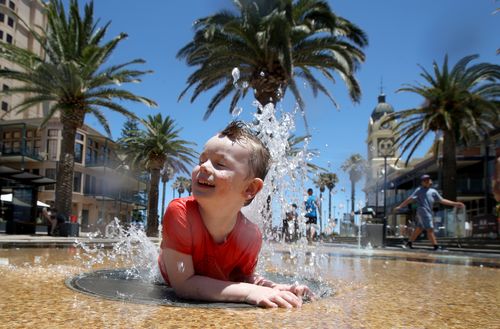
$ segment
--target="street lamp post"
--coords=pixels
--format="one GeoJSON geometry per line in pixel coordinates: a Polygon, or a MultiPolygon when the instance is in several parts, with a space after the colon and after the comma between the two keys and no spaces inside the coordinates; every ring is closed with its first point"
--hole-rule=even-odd
{"type": "Polygon", "coordinates": [[[383,187],[384,195],[384,208],[383,227],[383,245],[385,246],[386,237],[387,221],[387,172],[387,154],[385,154],[384,157],[384,189],[383,187]]]}

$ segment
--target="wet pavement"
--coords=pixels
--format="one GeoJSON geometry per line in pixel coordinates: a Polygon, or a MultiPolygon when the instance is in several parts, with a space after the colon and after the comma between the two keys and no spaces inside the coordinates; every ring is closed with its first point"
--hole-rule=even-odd
{"type": "MultiPolygon", "coordinates": [[[[84,273],[106,269],[128,267],[125,263],[103,259],[91,264],[84,262],[85,254],[94,252],[72,246],[77,238],[10,236],[0,236],[0,293],[0,328],[10,328],[225,328],[497,328],[500,321],[500,255],[462,252],[431,252],[425,249],[407,250],[396,248],[366,249],[328,244],[308,246],[277,244],[267,245],[261,255],[259,267],[267,272],[288,275],[299,273],[301,277],[309,277],[327,284],[334,292],[329,296],[303,305],[302,309],[286,310],[269,310],[257,308],[220,308],[182,307],[140,304],[128,301],[116,301],[88,295],[69,289],[65,284],[68,279],[84,273]]],[[[85,240],[94,245],[112,246],[116,240],[79,237],[79,242],[85,240]]]]}

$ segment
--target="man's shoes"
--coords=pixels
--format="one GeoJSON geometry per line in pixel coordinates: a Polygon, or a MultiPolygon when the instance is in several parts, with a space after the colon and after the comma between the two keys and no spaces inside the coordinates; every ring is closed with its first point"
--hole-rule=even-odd
{"type": "Polygon", "coordinates": [[[443,247],[438,245],[434,245],[433,248],[434,251],[448,251],[443,247]]]}
{"type": "Polygon", "coordinates": [[[412,246],[412,241],[408,241],[405,246],[408,248],[413,249],[414,249],[413,244],[412,246]]]}

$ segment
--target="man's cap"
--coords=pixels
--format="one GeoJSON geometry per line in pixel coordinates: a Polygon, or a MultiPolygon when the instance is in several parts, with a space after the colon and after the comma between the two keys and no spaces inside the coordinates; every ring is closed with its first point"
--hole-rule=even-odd
{"type": "Polygon", "coordinates": [[[425,174],[421,176],[420,179],[422,181],[432,178],[427,174],[425,174]]]}

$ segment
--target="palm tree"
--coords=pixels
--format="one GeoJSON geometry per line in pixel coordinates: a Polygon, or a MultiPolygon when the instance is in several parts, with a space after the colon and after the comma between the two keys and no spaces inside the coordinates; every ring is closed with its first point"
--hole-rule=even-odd
{"type": "Polygon", "coordinates": [[[500,78],[500,66],[487,63],[481,63],[467,67],[471,61],[478,58],[478,55],[470,55],[459,60],[451,70],[448,67],[448,56],[446,55],[441,68],[433,61],[433,75],[423,68],[421,75],[428,84],[408,85],[397,90],[416,93],[424,98],[424,103],[419,107],[392,113],[386,121],[399,120],[395,127],[395,133],[398,137],[395,142],[402,147],[402,154],[408,151],[406,164],[417,148],[431,131],[443,137],[442,178],[441,184],[444,197],[451,200],[456,200],[457,192],[457,181],[456,147],[458,142],[468,143],[474,140],[483,139],[485,135],[495,127],[499,127],[500,119],[499,104],[500,86],[498,82],[500,78]]]}
{"type": "Polygon", "coordinates": [[[0,91],[0,95],[11,94],[20,94],[23,99],[9,111],[23,112],[38,104],[49,104],[49,110],[40,125],[44,126],[52,117],[59,116],[62,127],[62,139],[55,194],[55,203],[58,211],[67,217],[71,212],[75,137],[77,129],[83,126],[86,114],[93,114],[110,136],[110,128],[102,110],[106,109],[131,117],[136,116],[114,100],[124,101],[142,102],[149,106],[157,105],[151,100],[136,95],[121,88],[123,83],[138,82],[140,77],[151,71],[140,71],[128,69],[129,65],[145,63],[140,58],[129,62],[108,66],[104,66],[117,46],[127,36],[123,32],[110,41],[103,41],[110,23],[99,28],[94,20],[92,0],[84,6],[84,17],[80,16],[78,0],[70,0],[68,15],[61,0],[50,0],[46,5],[48,26],[46,30],[36,31],[32,29],[18,17],[19,21],[38,43],[42,50],[43,56],[39,56],[28,50],[0,41],[1,51],[0,56],[14,65],[0,70],[0,77],[20,83],[8,89],[0,91]]]}
{"type": "Polygon", "coordinates": [[[189,89],[194,88],[191,99],[192,103],[201,93],[218,86],[222,86],[212,99],[205,114],[205,120],[209,117],[219,103],[231,94],[230,114],[241,98],[245,97],[249,90],[253,90],[255,99],[263,106],[269,103],[276,104],[289,88],[303,110],[304,104],[295,78],[299,77],[305,80],[311,88],[315,97],[320,92],[324,94],[336,105],[335,101],[326,87],[314,76],[313,71],[317,70],[328,80],[335,84],[334,74],[338,74],[346,85],[351,99],[355,102],[360,101],[361,89],[353,74],[366,57],[360,49],[368,44],[367,36],[360,28],[346,19],[335,14],[326,1],[316,0],[262,0],[258,1],[232,0],[237,9],[237,15],[224,9],[213,15],[197,20],[194,24],[195,34],[192,40],[178,52],[177,57],[185,60],[188,66],[197,67],[187,80],[187,86],[178,98],[181,99],[189,89]],[[238,69],[239,73],[233,71],[234,67],[238,69]],[[234,82],[238,77],[240,82],[234,82]]]}
{"type": "Polygon", "coordinates": [[[146,129],[141,131],[137,134],[126,138],[119,142],[127,143],[130,147],[128,153],[134,163],[142,164],[151,175],[151,179],[148,197],[148,207],[147,230],[146,232],[148,236],[157,236],[158,232],[158,206],[159,184],[161,176],[161,171],[165,166],[166,162],[172,164],[177,171],[181,172],[190,173],[185,164],[191,165],[194,163],[193,158],[198,153],[189,146],[196,144],[179,138],[180,129],[176,128],[174,120],[167,116],[163,119],[161,114],[155,115],[148,115],[147,119],[142,122],[146,129]]]}
{"type": "Polygon", "coordinates": [[[353,154],[342,164],[341,169],[345,172],[349,174],[349,178],[351,183],[351,212],[354,212],[355,208],[355,185],[362,177],[365,172],[366,165],[364,159],[360,154],[356,153],[357,154],[353,154]]]}
{"type": "Polygon", "coordinates": [[[190,196],[191,194],[191,179],[185,178],[187,177],[178,176],[176,180],[173,184],[173,188],[177,190],[179,199],[186,190],[187,190],[190,196]]]}
{"type": "Polygon", "coordinates": [[[329,208],[328,217],[330,220],[331,216],[331,199],[332,191],[335,187],[335,186],[338,182],[338,178],[336,174],[335,173],[325,172],[321,172],[314,181],[315,185],[320,189],[320,200],[322,200],[322,194],[325,190],[325,186],[329,191],[329,208]]]}
{"type": "Polygon", "coordinates": [[[162,187],[162,196],[161,211],[160,216],[163,216],[165,210],[165,206],[166,186],[167,182],[176,174],[175,170],[172,164],[170,164],[167,159],[167,161],[164,166],[160,173],[161,177],[162,187]]]}

